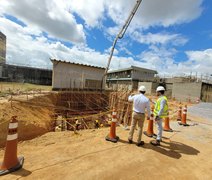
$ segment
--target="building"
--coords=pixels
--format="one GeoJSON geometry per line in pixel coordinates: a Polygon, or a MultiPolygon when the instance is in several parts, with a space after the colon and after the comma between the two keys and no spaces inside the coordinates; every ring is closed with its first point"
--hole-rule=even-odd
{"type": "Polygon", "coordinates": [[[173,83],[172,96],[172,97],[178,99],[176,100],[185,101],[189,101],[194,102],[200,100],[204,102],[212,102],[212,84],[202,82],[198,81],[196,82],[177,82],[173,83]]]}
{"type": "Polygon", "coordinates": [[[1,31],[0,33],[0,64],[5,64],[6,58],[6,37],[1,31]]]}
{"type": "Polygon", "coordinates": [[[31,67],[21,66],[14,65],[4,64],[2,74],[1,81],[14,82],[22,82],[36,84],[47,85],[51,85],[52,83],[52,70],[48,69],[44,69],[31,67]]]}
{"type": "Polygon", "coordinates": [[[52,70],[36,68],[32,67],[20,66],[6,64],[6,37],[1,31],[0,34],[0,81],[19,82],[25,82],[29,83],[47,85],[51,85],[52,81],[52,70]]]}
{"type": "Polygon", "coordinates": [[[153,81],[155,76],[157,73],[157,71],[152,70],[138,67],[134,66],[132,66],[128,68],[111,71],[108,72],[107,77],[107,84],[108,88],[115,90],[116,89],[129,89],[127,90],[137,89],[138,87],[138,83],[141,82],[151,82],[153,81]]]}
{"type": "Polygon", "coordinates": [[[53,65],[52,85],[52,89],[55,90],[75,89],[94,90],[99,90],[105,87],[105,82],[103,81],[103,77],[105,72],[105,68],[100,67],[81,64],[70,62],[59,60],[53,59],[49,59],[52,61],[53,65]]]}
{"type": "Polygon", "coordinates": [[[5,64],[6,58],[6,37],[1,31],[0,34],[0,79],[2,76],[3,68],[3,64],[5,64]]]}

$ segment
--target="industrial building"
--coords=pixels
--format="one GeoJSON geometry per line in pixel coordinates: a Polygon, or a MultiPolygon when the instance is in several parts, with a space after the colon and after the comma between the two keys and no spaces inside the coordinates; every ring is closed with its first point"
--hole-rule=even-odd
{"type": "Polygon", "coordinates": [[[52,70],[48,69],[44,69],[31,67],[21,66],[5,64],[3,66],[2,77],[0,77],[1,81],[14,82],[22,82],[35,84],[46,85],[51,85],[52,81],[52,70]]]}
{"type": "Polygon", "coordinates": [[[0,79],[2,77],[3,67],[4,63],[5,65],[6,57],[6,37],[0,30],[0,79]]]}
{"type": "Polygon", "coordinates": [[[51,85],[52,81],[52,70],[46,69],[37,68],[24,66],[20,66],[9,64],[6,63],[6,37],[1,31],[0,34],[0,81],[15,82],[23,82],[36,84],[47,85],[51,85]]]}
{"type": "Polygon", "coordinates": [[[157,73],[157,71],[143,68],[134,66],[131,66],[131,67],[123,69],[115,70],[108,72],[107,77],[107,85],[109,89],[114,89],[112,90],[119,89],[123,89],[127,87],[130,90],[139,88],[138,87],[138,83],[141,82],[151,82],[153,81],[155,76],[157,73]]]}
{"type": "Polygon", "coordinates": [[[4,64],[6,60],[6,37],[0,30],[0,64],[4,64]]]}
{"type": "Polygon", "coordinates": [[[87,65],[81,64],[65,61],[53,59],[49,59],[52,61],[53,65],[52,85],[52,89],[55,90],[75,89],[94,90],[99,90],[105,87],[105,82],[103,81],[104,71],[105,73],[105,68],[101,67],[87,65]]]}

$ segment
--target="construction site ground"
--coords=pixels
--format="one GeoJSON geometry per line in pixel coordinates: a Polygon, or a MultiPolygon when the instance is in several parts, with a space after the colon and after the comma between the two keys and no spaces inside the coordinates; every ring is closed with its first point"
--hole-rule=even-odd
{"type": "MultiPolygon", "coordinates": [[[[189,114],[188,119],[190,126],[186,127],[178,125],[177,121],[172,121],[171,126],[175,132],[164,132],[163,137],[164,137],[160,147],[154,147],[148,142],[152,139],[143,135],[143,139],[146,144],[142,147],[138,147],[134,144],[128,144],[127,139],[129,131],[124,130],[120,127],[117,127],[117,134],[121,139],[116,143],[105,141],[105,136],[109,133],[109,128],[93,129],[80,131],[75,135],[72,131],[60,132],[50,132],[31,140],[20,142],[18,145],[18,156],[24,155],[25,159],[23,169],[0,178],[5,180],[18,179],[84,179],[88,180],[99,179],[183,179],[208,179],[212,179],[212,160],[211,156],[212,152],[212,122],[196,115],[189,114]]],[[[0,159],[2,160],[4,152],[2,148],[0,151],[0,159]]],[[[137,131],[136,130],[134,139],[136,140],[137,131]]],[[[146,129],[147,123],[145,123],[144,131],[146,129]]]]}

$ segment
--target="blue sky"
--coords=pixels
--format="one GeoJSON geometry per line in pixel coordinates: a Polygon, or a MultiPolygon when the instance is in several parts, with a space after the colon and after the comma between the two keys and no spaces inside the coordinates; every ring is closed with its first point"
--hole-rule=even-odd
{"type": "MultiPolygon", "coordinates": [[[[13,64],[26,65],[45,68],[51,68],[52,65],[49,58],[53,57],[59,59],[86,64],[101,66],[106,66],[111,46],[116,35],[124,23],[136,1],[137,0],[71,0],[67,1],[63,0],[34,0],[30,1],[24,0],[14,1],[0,0],[0,29],[7,37],[7,62],[13,64]]],[[[133,65],[157,70],[161,75],[190,74],[190,72],[206,75],[211,74],[212,64],[212,2],[208,0],[156,0],[143,0],[138,10],[123,39],[118,41],[111,64],[110,69],[124,68],[133,65]]]]}

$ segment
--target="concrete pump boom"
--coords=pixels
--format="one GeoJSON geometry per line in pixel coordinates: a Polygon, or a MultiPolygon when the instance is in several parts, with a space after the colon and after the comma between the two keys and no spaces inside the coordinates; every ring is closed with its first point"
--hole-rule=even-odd
{"type": "Polygon", "coordinates": [[[125,23],[120,31],[117,35],[113,43],[113,44],[110,54],[108,61],[107,67],[106,67],[103,79],[104,81],[104,78],[106,75],[109,69],[109,68],[113,54],[116,44],[118,40],[119,39],[123,38],[124,35],[127,29],[135,14],[139,6],[142,1],[143,0],[137,0],[136,3],[131,12],[125,23]]]}

